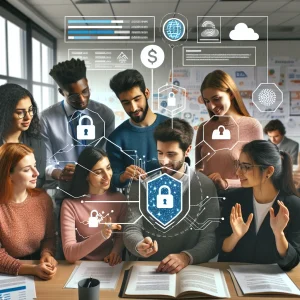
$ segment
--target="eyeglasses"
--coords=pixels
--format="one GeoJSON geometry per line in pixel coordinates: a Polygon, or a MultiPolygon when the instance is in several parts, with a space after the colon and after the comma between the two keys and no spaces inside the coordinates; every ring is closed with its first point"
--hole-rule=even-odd
{"type": "Polygon", "coordinates": [[[32,107],[30,108],[28,109],[30,110],[21,109],[17,109],[19,110],[15,111],[16,115],[17,113],[18,119],[22,119],[26,117],[27,113],[31,116],[34,116],[32,115],[36,114],[37,110],[36,107],[32,107]]]}
{"type": "Polygon", "coordinates": [[[235,168],[237,171],[240,167],[241,172],[244,174],[248,172],[250,170],[254,168],[252,167],[263,167],[267,168],[267,165],[256,165],[245,163],[240,163],[240,161],[239,160],[235,160],[234,163],[235,168]]]}
{"type": "Polygon", "coordinates": [[[75,93],[68,96],[67,97],[70,102],[77,102],[81,100],[81,95],[85,98],[89,97],[90,95],[91,89],[88,88],[84,90],[80,93],[75,93]]]}

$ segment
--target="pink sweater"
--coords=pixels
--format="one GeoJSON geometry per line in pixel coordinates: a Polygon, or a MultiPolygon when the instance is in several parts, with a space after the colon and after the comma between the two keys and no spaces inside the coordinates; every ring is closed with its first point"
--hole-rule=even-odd
{"type": "Polygon", "coordinates": [[[223,119],[223,118],[216,121],[210,121],[205,125],[206,122],[200,125],[197,132],[196,142],[195,157],[196,168],[201,170],[204,174],[209,175],[213,173],[220,173],[221,176],[228,181],[229,187],[240,187],[240,182],[236,174],[236,171],[234,165],[234,160],[238,160],[243,145],[253,140],[263,139],[263,132],[261,124],[255,119],[251,117],[242,117],[235,122],[230,118],[223,119]],[[231,140],[220,140],[212,139],[212,133],[221,125],[225,125],[223,126],[231,132],[231,140]],[[230,150],[223,148],[233,148],[230,150]],[[208,152],[211,154],[207,156],[208,152]],[[204,139],[203,136],[203,130],[204,132],[204,139]]]}
{"type": "MultiPolygon", "coordinates": [[[[88,223],[92,210],[96,210],[104,216],[109,213],[113,223],[124,223],[127,208],[126,201],[126,197],[122,194],[118,192],[107,192],[102,195],[93,195],[78,200],[70,199],[63,200],[61,211],[61,232],[64,255],[69,262],[74,262],[83,258],[87,260],[93,260],[98,261],[103,260],[106,256],[112,252],[121,253],[123,247],[123,232],[115,231],[109,239],[105,240],[102,235],[100,229],[102,225],[96,228],[90,227],[88,223]],[[84,201],[92,201],[90,202],[83,202],[84,201]]],[[[95,212],[92,216],[96,216],[95,212]]]]}
{"type": "Polygon", "coordinates": [[[7,204],[0,204],[0,242],[1,246],[0,251],[0,272],[14,275],[18,274],[22,262],[15,258],[26,256],[32,254],[40,249],[42,255],[43,252],[48,252],[54,256],[55,250],[55,242],[56,238],[54,224],[52,199],[45,192],[41,192],[39,195],[27,197],[24,202],[20,203],[10,202],[7,204]]]}

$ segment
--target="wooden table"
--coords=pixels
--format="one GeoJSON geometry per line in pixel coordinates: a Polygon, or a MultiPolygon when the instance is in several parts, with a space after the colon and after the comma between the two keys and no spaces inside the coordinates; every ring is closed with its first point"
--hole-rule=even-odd
{"type": "MultiPolygon", "coordinates": [[[[37,295],[37,299],[42,300],[59,299],[70,300],[74,300],[78,299],[78,293],[77,289],[65,289],[63,288],[74,268],[74,264],[70,264],[65,261],[59,261],[58,271],[53,279],[49,281],[43,281],[37,278],[35,278],[36,291],[37,295]]],[[[124,267],[115,290],[100,290],[100,300],[122,299],[117,297],[122,283],[124,270],[130,268],[133,264],[146,265],[158,265],[158,262],[125,262],[124,267]]],[[[225,276],[229,291],[232,299],[237,299],[241,300],[250,299],[258,299],[262,297],[250,296],[252,297],[241,297],[237,296],[236,292],[229,273],[226,270],[228,269],[229,263],[222,263],[212,262],[210,263],[201,264],[201,266],[209,267],[214,268],[218,268],[224,271],[225,276]]],[[[287,273],[296,285],[300,288],[300,265],[299,265],[291,271],[287,273]]],[[[269,300],[276,298],[281,299],[298,299],[300,298],[287,296],[288,297],[277,296],[271,295],[273,296],[267,296],[262,298],[269,300]]],[[[27,261],[28,263],[32,263],[32,261],[27,261]]],[[[80,262],[75,263],[80,265],[80,262]]]]}

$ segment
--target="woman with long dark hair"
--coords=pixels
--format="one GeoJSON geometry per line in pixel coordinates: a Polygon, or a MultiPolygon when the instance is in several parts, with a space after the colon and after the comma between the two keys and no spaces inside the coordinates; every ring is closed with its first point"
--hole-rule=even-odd
{"type": "Polygon", "coordinates": [[[54,258],[56,238],[55,232],[52,201],[48,194],[44,191],[36,188],[36,184],[39,173],[36,168],[36,163],[34,154],[32,149],[23,144],[17,143],[7,143],[0,147],[0,256],[0,272],[13,275],[35,275],[45,280],[49,280],[55,275],[57,268],[57,262],[54,258]],[[33,264],[23,263],[24,258],[26,260],[39,260],[39,263],[33,264]]]}
{"type": "Polygon", "coordinates": [[[119,264],[122,261],[121,254],[124,247],[122,233],[118,232],[112,233],[113,229],[121,230],[120,222],[124,222],[126,211],[126,199],[124,195],[116,191],[111,185],[112,171],[109,160],[106,153],[100,149],[92,147],[88,147],[83,150],[78,159],[71,184],[70,194],[74,199],[64,199],[61,210],[61,230],[63,250],[66,258],[69,262],[74,262],[81,259],[92,260],[103,260],[111,265],[119,264]]]}
{"type": "Polygon", "coordinates": [[[263,139],[263,132],[261,124],[255,119],[250,116],[244,104],[239,91],[235,83],[229,74],[221,70],[215,70],[207,75],[203,81],[200,89],[203,101],[211,118],[209,121],[202,123],[199,127],[197,132],[195,154],[195,161],[197,170],[201,171],[211,179],[219,190],[223,190],[235,187],[239,187],[240,183],[235,173],[234,166],[234,160],[238,159],[241,149],[244,144],[253,140],[263,139]]]}
{"type": "Polygon", "coordinates": [[[39,120],[37,112],[37,105],[32,95],[28,90],[17,84],[9,83],[0,86],[0,109],[1,113],[0,124],[0,145],[7,143],[22,143],[34,149],[35,157],[37,164],[37,168],[39,172],[39,175],[37,183],[37,187],[42,187],[45,181],[46,153],[45,146],[41,138],[39,120]]]}
{"type": "Polygon", "coordinates": [[[300,199],[293,183],[291,157],[286,153],[277,149],[276,145],[264,140],[255,140],[245,145],[236,164],[236,171],[241,183],[241,188],[230,191],[227,195],[222,214],[224,220],[219,227],[220,244],[221,250],[218,261],[228,261],[267,264],[276,263],[285,270],[290,270],[298,264],[300,252],[300,199]]]}

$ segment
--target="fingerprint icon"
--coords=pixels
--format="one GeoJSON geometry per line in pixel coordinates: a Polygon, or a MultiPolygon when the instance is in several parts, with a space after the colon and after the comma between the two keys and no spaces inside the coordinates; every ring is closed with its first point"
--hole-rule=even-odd
{"type": "Polygon", "coordinates": [[[266,89],[261,90],[258,96],[258,99],[261,104],[268,107],[272,105],[276,102],[276,96],[275,92],[271,89],[266,88],[266,89]]]}

